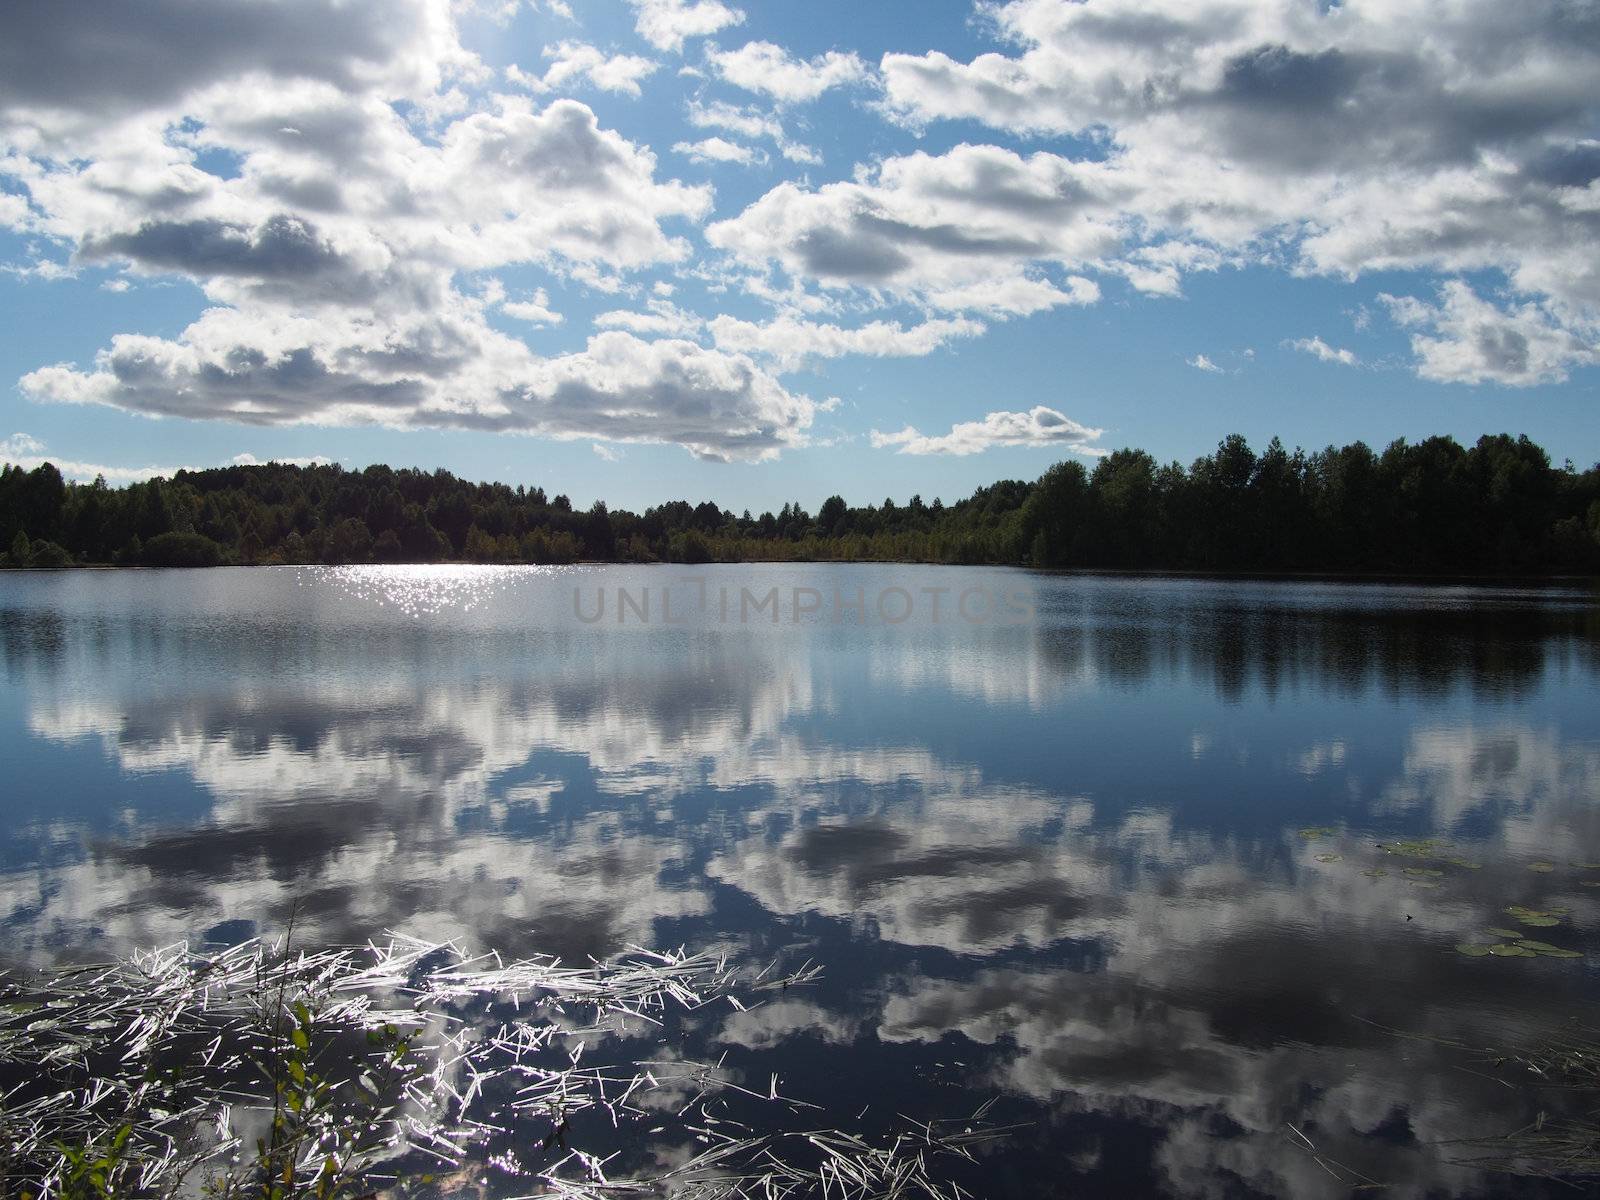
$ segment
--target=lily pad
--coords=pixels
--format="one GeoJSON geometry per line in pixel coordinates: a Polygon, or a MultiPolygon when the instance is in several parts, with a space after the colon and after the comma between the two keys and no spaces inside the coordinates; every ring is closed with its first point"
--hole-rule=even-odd
{"type": "Polygon", "coordinates": [[[1332,863],[1342,860],[1342,855],[1335,853],[1323,853],[1315,856],[1316,861],[1324,863],[1332,863]]]}
{"type": "Polygon", "coordinates": [[[1554,909],[1547,911],[1534,910],[1520,905],[1511,905],[1506,908],[1505,912],[1521,924],[1538,927],[1551,927],[1560,923],[1557,913],[1566,911],[1554,909]]]}
{"type": "Polygon", "coordinates": [[[1410,857],[1432,857],[1440,844],[1437,839],[1401,841],[1389,843],[1379,843],[1380,848],[1391,854],[1410,857]]]}
{"type": "Polygon", "coordinates": [[[1506,929],[1499,927],[1490,927],[1486,930],[1491,935],[1502,938],[1518,939],[1522,936],[1519,931],[1506,929]]]}
{"type": "Polygon", "coordinates": [[[1387,877],[1388,872],[1381,868],[1373,868],[1363,871],[1363,874],[1368,877],[1377,878],[1387,877]]]}
{"type": "Polygon", "coordinates": [[[1489,947],[1489,954],[1498,957],[1536,957],[1536,953],[1519,945],[1502,943],[1489,947]]]}
{"type": "Polygon", "coordinates": [[[1427,889],[1436,889],[1440,887],[1440,882],[1433,880],[1411,879],[1406,881],[1413,887],[1427,889]]]}
{"type": "Polygon", "coordinates": [[[1521,938],[1517,944],[1523,947],[1534,951],[1540,956],[1563,958],[1583,958],[1582,952],[1555,946],[1548,943],[1531,939],[1521,938]]]}
{"type": "Polygon", "coordinates": [[[1472,957],[1479,957],[1488,956],[1491,952],[1491,946],[1484,944],[1464,943],[1456,945],[1455,950],[1460,954],[1472,957]]]}
{"type": "Polygon", "coordinates": [[[1545,873],[1551,872],[1555,870],[1554,864],[1543,861],[1536,861],[1528,864],[1528,869],[1538,872],[1545,873]]]}
{"type": "Polygon", "coordinates": [[[1443,875],[1443,872],[1433,868],[1405,867],[1403,873],[1410,876],[1425,877],[1438,877],[1443,875]]]}
{"type": "Polygon", "coordinates": [[[1333,827],[1310,827],[1299,830],[1298,836],[1308,840],[1335,835],[1339,831],[1333,827]]]}

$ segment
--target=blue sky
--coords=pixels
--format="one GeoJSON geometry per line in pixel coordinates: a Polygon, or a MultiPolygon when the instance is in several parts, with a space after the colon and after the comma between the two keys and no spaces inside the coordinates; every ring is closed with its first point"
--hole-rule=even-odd
{"type": "Polygon", "coordinates": [[[434,466],[636,508],[679,496],[759,511],[794,499],[962,496],[981,484],[1131,444],[1186,463],[1230,431],[1299,445],[1523,431],[1581,468],[1600,458],[1600,265],[1599,16],[1554,0],[1507,7],[1476,0],[1216,0],[1017,0],[1009,4],[735,4],[730,0],[483,0],[282,0],[282,4],[164,0],[107,13],[23,0],[0,15],[0,381],[0,455],[112,478],[251,457],[434,466]]]}

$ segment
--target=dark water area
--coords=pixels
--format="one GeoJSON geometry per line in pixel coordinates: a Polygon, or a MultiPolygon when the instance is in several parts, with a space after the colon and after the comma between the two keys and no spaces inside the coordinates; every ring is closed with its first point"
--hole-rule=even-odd
{"type": "Polygon", "coordinates": [[[0,921],[12,965],[93,959],[187,939],[229,942],[295,925],[307,943],[360,943],[390,930],[510,953],[605,957],[630,945],[713,947],[750,962],[821,963],[824,978],[753,1010],[705,1013],[674,1033],[762,1087],[772,1073],[838,1123],[956,1116],[995,1096],[994,1119],[1023,1124],[964,1183],[985,1196],[1346,1196],[1290,1130],[1402,1197],[1570,1194],[1462,1166],[1455,1140],[1517,1129],[1546,1101],[1483,1076],[1452,1042],[1499,1046],[1600,1021],[1600,597],[1585,588],[1064,577],[977,568],[800,565],[712,567],[222,569],[198,572],[37,572],[0,575],[0,921]],[[1524,931],[1581,957],[1468,957],[1457,946],[1495,943],[1513,905],[1559,914],[1557,925],[1524,931]],[[778,591],[778,618],[719,613],[719,594],[778,591]],[[968,619],[955,609],[963,591],[1016,600],[968,619]],[[899,588],[915,607],[908,621],[884,620],[874,601],[899,588]],[[835,622],[834,597],[860,592],[869,620],[835,622]],[[795,588],[816,590],[818,611],[794,613],[795,588]],[[648,615],[615,612],[619,587],[648,615]]]}

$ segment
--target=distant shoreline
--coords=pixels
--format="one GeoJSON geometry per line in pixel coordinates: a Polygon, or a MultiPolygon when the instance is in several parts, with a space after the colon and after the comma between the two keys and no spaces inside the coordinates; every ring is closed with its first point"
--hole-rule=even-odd
{"type": "Polygon", "coordinates": [[[461,560],[345,564],[297,563],[218,564],[209,566],[154,566],[139,564],[72,564],[48,567],[0,567],[0,579],[10,574],[25,575],[88,572],[161,572],[202,573],[210,571],[267,569],[337,569],[344,567],[477,567],[504,569],[522,567],[567,568],[578,567],[671,568],[679,571],[750,566],[810,566],[855,567],[911,566],[972,570],[1009,570],[1056,577],[1218,581],[1313,582],[1406,585],[1526,585],[1530,586],[1585,585],[1600,588],[1600,575],[1576,573],[1531,573],[1361,572],[1326,570],[1274,571],[1226,571],[1170,568],[1044,568],[1022,563],[961,564],[920,559],[748,559],[728,562],[698,563],[671,562],[624,562],[613,560],[584,560],[568,563],[486,563],[461,560]]]}
{"type": "Polygon", "coordinates": [[[1088,470],[1080,461],[1060,461],[1032,482],[1001,479],[947,505],[940,499],[853,505],[834,493],[813,513],[794,500],[758,515],[677,499],[635,513],[597,502],[580,512],[567,496],[503,483],[472,483],[444,471],[267,464],[186,471],[118,488],[68,483],[54,465],[0,468],[0,566],[50,568],[84,564],[149,567],[444,562],[561,565],[577,563],[896,562],[1023,566],[1098,573],[1175,574],[1198,578],[1555,579],[1600,576],[1600,469],[1552,468],[1547,452],[1527,438],[1502,433],[1463,447],[1447,437],[1394,443],[1379,453],[1361,443],[1291,454],[1276,438],[1259,455],[1237,434],[1187,467],[1132,449],[1111,451],[1088,470]]]}

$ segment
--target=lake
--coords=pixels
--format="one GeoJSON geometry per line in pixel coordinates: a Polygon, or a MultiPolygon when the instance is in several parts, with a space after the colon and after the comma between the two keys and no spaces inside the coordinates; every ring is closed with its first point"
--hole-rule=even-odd
{"type": "Polygon", "coordinates": [[[994,1097],[993,1118],[1020,1126],[984,1158],[976,1187],[992,1196],[1343,1196],[1350,1190],[1309,1151],[1409,1196],[1545,1194],[1463,1164],[1455,1139],[1510,1132],[1543,1102],[1494,1080],[1458,1044],[1504,1046],[1594,1021],[1600,983],[1600,600],[1586,589],[1061,576],[995,569],[882,565],[536,568],[285,568],[0,574],[2,831],[0,917],[12,965],[101,957],[185,939],[231,942],[294,925],[304,942],[358,944],[387,930],[581,962],[635,945],[722,948],[739,960],[821,964],[823,978],[751,1011],[709,1010],[682,1035],[764,1089],[771,1072],[839,1123],[959,1115],[994,1097]],[[1516,907],[1556,915],[1553,926],[1510,929],[1579,956],[1503,957],[1457,950],[1505,942],[1516,907]]]}

